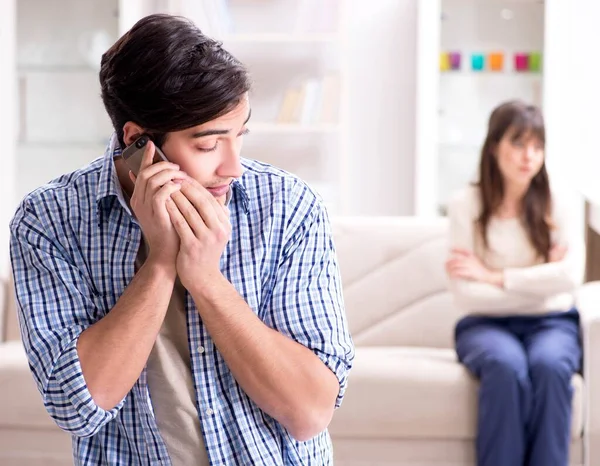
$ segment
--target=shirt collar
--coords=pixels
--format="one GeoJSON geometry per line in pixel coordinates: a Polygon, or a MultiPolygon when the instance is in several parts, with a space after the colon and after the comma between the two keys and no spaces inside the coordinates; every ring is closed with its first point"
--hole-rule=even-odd
{"type": "Polygon", "coordinates": [[[121,156],[121,148],[117,138],[116,133],[113,133],[105,150],[102,162],[96,198],[99,216],[107,205],[108,207],[116,198],[129,214],[131,214],[129,207],[125,201],[122,189],[120,185],[114,163],[114,158],[121,156]]]}
{"type": "MultiPolygon", "coordinates": [[[[96,199],[99,216],[105,207],[111,205],[116,198],[130,216],[132,214],[126,201],[117,175],[114,163],[114,159],[120,156],[122,151],[115,132],[113,133],[107,146],[103,157],[96,199]]],[[[232,201],[241,201],[245,213],[249,214],[249,199],[247,191],[242,182],[242,178],[234,180],[232,186],[233,192],[232,201]]]]}

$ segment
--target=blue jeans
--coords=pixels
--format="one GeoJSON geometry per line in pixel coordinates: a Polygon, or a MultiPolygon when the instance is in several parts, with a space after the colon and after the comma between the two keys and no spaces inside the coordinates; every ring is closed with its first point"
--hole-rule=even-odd
{"type": "Polygon", "coordinates": [[[477,441],[476,448],[478,466],[568,466],[572,397],[571,379],[574,373],[580,370],[582,354],[579,327],[579,313],[574,309],[564,313],[555,313],[537,316],[493,317],[468,316],[461,320],[456,327],[456,348],[459,360],[480,380],[477,441]]]}

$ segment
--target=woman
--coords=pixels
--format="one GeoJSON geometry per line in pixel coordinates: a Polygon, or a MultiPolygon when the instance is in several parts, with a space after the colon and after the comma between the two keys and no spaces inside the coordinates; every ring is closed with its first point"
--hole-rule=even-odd
{"type": "Polygon", "coordinates": [[[459,359],[480,381],[477,441],[476,445],[478,466],[568,466],[572,392],[571,378],[580,368],[582,353],[579,336],[579,319],[572,294],[583,279],[584,246],[575,223],[570,220],[564,197],[551,190],[544,160],[545,131],[542,114],[538,108],[515,101],[501,104],[491,114],[487,135],[481,154],[478,182],[454,198],[449,205],[451,253],[446,265],[455,301],[468,314],[456,326],[456,348],[459,359]]]}

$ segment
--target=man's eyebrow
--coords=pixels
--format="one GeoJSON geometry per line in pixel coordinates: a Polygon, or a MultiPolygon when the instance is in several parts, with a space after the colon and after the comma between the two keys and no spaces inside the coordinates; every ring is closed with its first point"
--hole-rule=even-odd
{"type": "MultiPolygon", "coordinates": [[[[207,130],[198,132],[191,135],[191,138],[200,138],[215,135],[223,135],[227,134],[232,130],[228,129],[224,129],[220,130],[212,129],[214,130],[207,130]]],[[[245,121],[244,124],[245,124],[250,120],[251,114],[251,110],[249,110],[248,116],[245,121]]]]}

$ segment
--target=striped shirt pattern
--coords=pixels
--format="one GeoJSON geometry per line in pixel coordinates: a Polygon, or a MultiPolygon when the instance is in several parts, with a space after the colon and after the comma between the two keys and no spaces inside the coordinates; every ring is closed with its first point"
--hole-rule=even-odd
{"type": "MultiPolygon", "coordinates": [[[[111,310],[134,276],[135,260],[142,239],[141,230],[124,199],[112,159],[121,153],[114,134],[104,156],[81,169],[55,180],[24,197],[11,223],[11,255],[22,336],[30,367],[47,410],[57,424],[72,435],[75,465],[171,465],[170,459],[155,422],[144,370],[127,396],[114,408],[106,411],[95,404],[85,384],[76,348],[79,335],[111,310]]],[[[221,271],[264,323],[312,350],[336,375],[341,386],[335,406],[341,404],[355,352],[345,317],[340,276],[328,216],[321,200],[300,179],[268,165],[243,159],[244,175],[234,182],[230,211],[233,234],[221,258],[221,271]]],[[[280,424],[257,407],[236,382],[203,325],[191,296],[186,292],[188,333],[197,406],[211,465],[333,465],[331,439],[326,431],[306,442],[296,442],[280,424]]]]}

